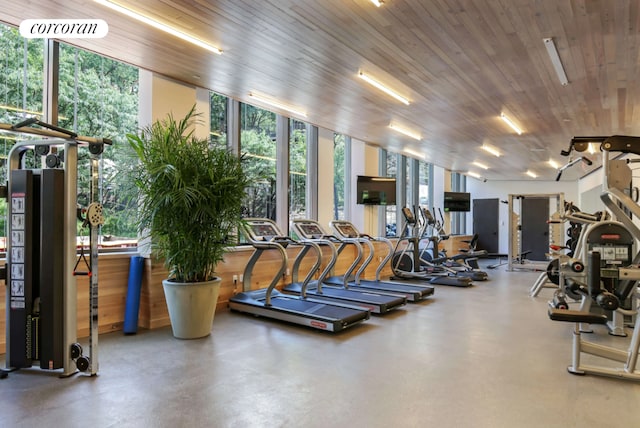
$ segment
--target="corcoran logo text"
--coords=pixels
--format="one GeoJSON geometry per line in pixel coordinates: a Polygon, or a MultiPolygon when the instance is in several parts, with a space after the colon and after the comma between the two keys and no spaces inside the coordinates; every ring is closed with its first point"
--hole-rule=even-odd
{"type": "Polygon", "coordinates": [[[21,22],[19,29],[22,37],[29,38],[48,38],[57,39],[80,38],[102,38],[106,36],[108,32],[108,25],[103,19],[28,19],[21,22]]]}

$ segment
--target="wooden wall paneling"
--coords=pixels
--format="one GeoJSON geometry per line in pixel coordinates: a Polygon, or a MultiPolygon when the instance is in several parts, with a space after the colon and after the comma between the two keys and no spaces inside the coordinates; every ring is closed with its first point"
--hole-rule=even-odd
{"type": "MultiPolygon", "coordinates": [[[[99,257],[99,333],[106,333],[121,330],[123,325],[127,290],[130,254],[111,254],[99,257]]],[[[142,328],[153,329],[170,325],[162,284],[168,273],[161,262],[146,258],[144,265],[144,272],[142,284],[138,325],[142,328]]],[[[222,282],[218,305],[218,310],[227,310],[229,297],[242,290],[241,276],[248,260],[252,253],[252,249],[240,247],[226,254],[223,262],[219,264],[216,274],[222,278],[222,282]],[[238,282],[234,284],[232,275],[238,275],[238,282]]],[[[89,286],[87,277],[77,277],[78,338],[83,338],[89,336],[89,286]]],[[[258,263],[252,276],[251,290],[268,286],[272,278],[274,265],[279,259],[276,252],[267,251],[258,263]]],[[[6,352],[5,326],[6,314],[6,286],[0,286],[0,355],[6,352]]],[[[355,250],[349,245],[341,254],[335,267],[335,273],[343,274],[355,256],[355,250]]],[[[300,266],[300,280],[315,262],[315,256],[311,249],[300,266]]],[[[299,249],[295,247],[290,247],[286,250],[290,261],[288,266],[291,271],[294,258],[299,249]]],[[[374,243],[376,253],[374,261],[385,254],[386,246],[379,243],[374,243]]],[[[330,252],[328,248],[321,247],[323,251],[322,269],[329,260],[330,252]]],[[[374,278],[375,266],[366,270],[364,278],[374,278]]],[[[279,281],[277,288],[281,288],[284,283],[292,278],[288,274],[279,281]]],[[[387,265],[382,275],[390,276],[390,270],[387,265]]]]}

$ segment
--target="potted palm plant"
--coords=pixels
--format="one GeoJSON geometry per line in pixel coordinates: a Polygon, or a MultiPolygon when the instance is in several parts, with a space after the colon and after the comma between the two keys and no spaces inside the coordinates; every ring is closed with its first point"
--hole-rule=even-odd
{"type": "Polygon", "coordinates": [[[197,138],[193,130],[197,116],[194,106],[184,118],[177,120],[170,113],[165,120],[156,121],[136,134],[126,135],[139,160],[134,172],[134,179],[139,192],[140,238],[150,241],[152,255],[163,259],[170,276],[162,282],[173,333],[176,338],[198,338],[210,335],[221,279],[215,276],[216,265],[222,261],[228,245],[233,244],[238,226],[242,223],[241,214],[248,179],[242,168],[241,159],[225,148],[213,147],[207,139],[197,138]]]}

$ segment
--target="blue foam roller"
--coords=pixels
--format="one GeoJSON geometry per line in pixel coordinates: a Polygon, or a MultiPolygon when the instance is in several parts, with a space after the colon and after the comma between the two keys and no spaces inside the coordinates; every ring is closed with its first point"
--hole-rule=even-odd
{"type": "Polygon", "coordinates": [[[144,257],[140,256],[132,256],[130,260],[130,266],[125,307],[125,313],[123,330],[125,334],[132,334],[137,332],[141,289],[144,266],[144,257]]]}

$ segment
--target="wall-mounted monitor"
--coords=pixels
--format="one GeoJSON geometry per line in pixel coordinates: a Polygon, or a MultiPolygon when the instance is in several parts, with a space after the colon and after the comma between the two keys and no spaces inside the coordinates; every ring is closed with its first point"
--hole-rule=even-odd
{"type": "Polygon", "coordinates": [[[443,207],[445,212],[469,212],[471,209],[471,200],[470,193],[462,192],[444,192],[444,202],[443,207]]]}
{"type": "Polygon", "coordinates": [[[392,177],[357,176],[357,203],[365,205],[396,205],[396,179],[392,177]]]}

